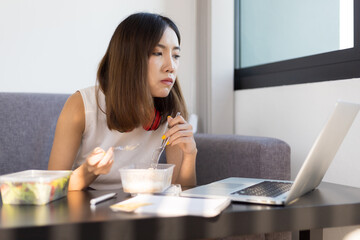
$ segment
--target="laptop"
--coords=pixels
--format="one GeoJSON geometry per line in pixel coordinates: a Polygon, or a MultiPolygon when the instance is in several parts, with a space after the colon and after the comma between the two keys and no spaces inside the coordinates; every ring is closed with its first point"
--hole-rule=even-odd
{"type": "Polygon", "coordinates": [[[291,203],[303,195],[313,190],[319,185],[336,154],[341,144],[353,122],[360,108],[360,104],[338,101],[333,112],[325,126],[320,133],[312,147],[308,155],[294,181],[292,181],[231,177],[208,184],[196,187],[182,192],[180,196],[195,197],[221,197],[228,196],[232,201],[239,202],[245,202],[272,205],[286,205],[291,203]]]}

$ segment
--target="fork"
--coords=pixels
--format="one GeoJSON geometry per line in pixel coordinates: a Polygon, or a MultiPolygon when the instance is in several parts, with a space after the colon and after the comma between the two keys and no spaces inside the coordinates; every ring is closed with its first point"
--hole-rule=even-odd
{"type": "MultiPolygon", "coordinates": [[[[167,139],[163,139],[163,140],[160,147],[155,149],[153,152],[152,156],[152,160],[151,167],[155,169],[157,168],[157,166],[159,159],[167,144],[169,140],[169,138],[165,138],[167,139]]],[[[180,116],[181,113],[179,112],[177,112],[176,117],[179,116],[180,116]]],[[[168,127],[168,123],[166,121],[166,128],[168,127]]]]}
{"type": "Polygon", "coordinates": [[[162,142],[161,147],[156,148],[153,152],[152,157],[151,167],[155,169],[157,168],[157,165],[160,157],[165,148],[166,145],[168,141],[168,138],[167,138],[162,142]]]}
{"type": "Polygon", "coordinates": [[[130,145],[120,146],[114,147],[114,150],[131,151],[137,148],[140,144],[135,144],[137,145],[130,145]]]}

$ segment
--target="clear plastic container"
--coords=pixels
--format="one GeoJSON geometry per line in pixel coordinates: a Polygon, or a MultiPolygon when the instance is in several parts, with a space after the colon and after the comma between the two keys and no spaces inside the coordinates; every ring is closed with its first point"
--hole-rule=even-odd
{"type": "Polygon", "coordinates": [[[72,171],[36,170],[28,170],[14,173],[0,176],[1,192],[2,200],[3,204],[25,204],[44,205],[51,201],[56,200],[67,195],[69,179],[72,171]]]}
{"type": "Polygon", "coordinates": [[[158,193],[162,192],[168,188],[171,184],[172,177],[175,164],[157,164],[157,168],[153,168],[150,164],[133,164],[126,167],[119,169],[122,181],[123,191],[129,193],[133,194],[140,193],[158,193]]]}

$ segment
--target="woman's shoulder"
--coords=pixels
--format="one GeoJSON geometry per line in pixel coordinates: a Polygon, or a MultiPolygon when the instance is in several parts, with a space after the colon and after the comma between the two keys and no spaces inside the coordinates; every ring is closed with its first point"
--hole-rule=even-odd
{"type": "Polygon", "coordinates": [[[79,91],[77,91],[71,95],[70,96],[67,100],[64,106],[64,108],[73,112],[76,112],[80,110],[83,110],[84,108],[82,96],[79,91]]]}
{"type": "Polygon", "coordinates": [[[72,126],[76,126],[77,128],[82,130],[84,127],[85,120],[84,107],[81,95],[79,92],[76,92],[70,96],[67,100],[59,117],[58,123],[59,122],[63,124],[71,124],[72,126]]]}

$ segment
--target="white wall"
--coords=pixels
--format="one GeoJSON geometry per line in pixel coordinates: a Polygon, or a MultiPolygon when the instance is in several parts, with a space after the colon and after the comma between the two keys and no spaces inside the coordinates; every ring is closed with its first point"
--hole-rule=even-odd
{"type": "Polygon", "coordinates": [[[114,30],[121,21],[130,14],[141,11],[155,12],[169,16],[178,24],[182,35],[181,71],[179,76],[184,92],[185,98],[188,103],[190,112],[194,112],[195,72],[195,53],[194,48],[196,39],[195,10],[195,3],[191,0],[178,1],[172,0],[137,0],[133,1],[123,0],[68,0],[60,1],[38,0],[31,1],[23,0],[1,0],[0,5],[0,92],[33,92],[72,93],[78,89],[95,84],[96,74],[98,64],[105,52],[114,30]]]}

